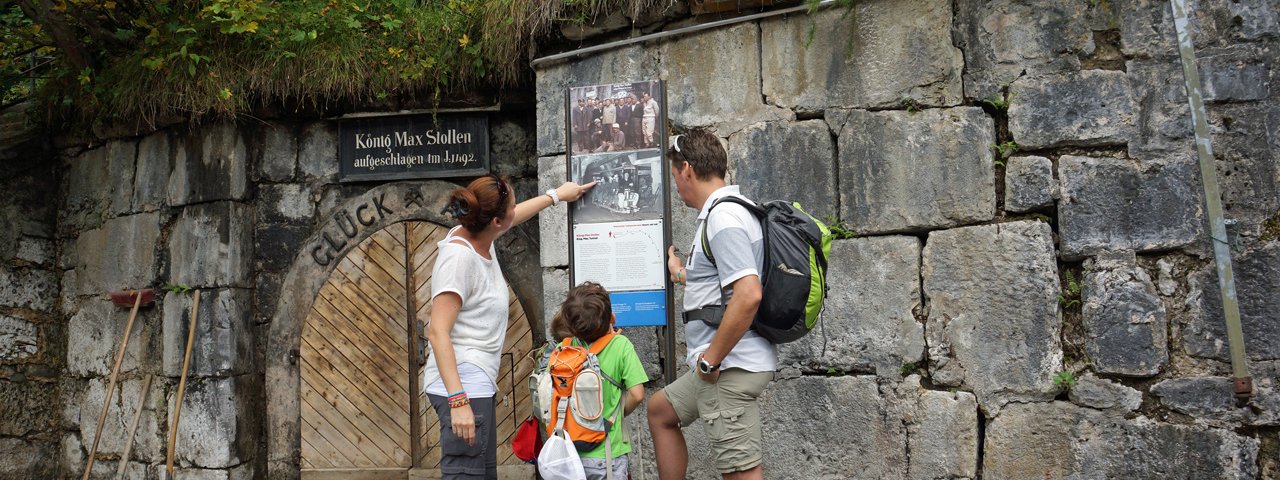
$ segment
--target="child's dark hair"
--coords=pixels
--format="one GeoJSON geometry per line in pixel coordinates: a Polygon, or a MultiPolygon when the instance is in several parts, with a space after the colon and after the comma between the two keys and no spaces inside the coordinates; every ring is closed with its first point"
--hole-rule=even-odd
{"type": "Polygon", "coordinates": [[[561,314],[567,327],[576,337],[585,342],[593,342],[608,333],[612,327],[612,310],[608,291],[599,284],[587,281],[571,289],[561,308],[561,314]]]}
{"type": "Polygon", "coordinates": [[[566,338],[575,336],[573,332],[569,329],[563,314],[563,309],[555,313],[550,325],[550,329],[553,341],[558,341],[566,338]]]}
{"type": "Polygon", "coordinates": [[[509,183],[495,175],[491,174],[473,180],[467,187],[456,189],[451,193],[443,213],[447,213],[457,219],[461,225],[473,234],[478,234],[496,218],[502,218],[506,213],[508,208],[514,201],[513,191],[509,183]]]}
{"type": "Polygon", "coordinates": [[[667,153],[673,168],[680,168],[682,163],[687,162],[693,168],[698,180],[709,180],[712,176],[723,179],[727,170],[727,154],[718,137],[703,129],[694,129],[674,138],[670,148],[667,153]]]}

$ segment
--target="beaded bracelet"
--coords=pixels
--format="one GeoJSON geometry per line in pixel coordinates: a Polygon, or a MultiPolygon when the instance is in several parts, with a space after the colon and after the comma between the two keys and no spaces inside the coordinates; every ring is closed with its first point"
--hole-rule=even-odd
{"type": "Polygon", "coordinates": [[[469,399],[464,390],[456,393],[451,394],[448,398],[448,404],[450,408],[458,408],[464,406],[469,405],[469,399]]]}

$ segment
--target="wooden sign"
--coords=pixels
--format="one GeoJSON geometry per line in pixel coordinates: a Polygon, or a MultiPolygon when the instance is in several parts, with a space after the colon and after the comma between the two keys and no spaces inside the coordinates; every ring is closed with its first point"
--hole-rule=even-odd
{"type": "Polygon", "coordinates": [[[339,143],[340,181],[344,182],[473,176],[486,174],[490,171],[488,118],[486,114],[427,114],[355,118],[340,121],[338,132],[339,143]]]}

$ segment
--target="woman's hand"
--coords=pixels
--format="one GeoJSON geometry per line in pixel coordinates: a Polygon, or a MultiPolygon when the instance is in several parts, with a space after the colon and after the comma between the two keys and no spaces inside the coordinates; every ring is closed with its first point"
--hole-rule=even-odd
{"type": "Polygon", "coordinates": [[[455,408],[451,408],[450,412],[451,422],[451,427],[454,433],[470,446],[475,446],[476,440],[476,428],[474,414],[469,404],[455,408]]]}
{"type": "Polygon", "coordinates": [[[594,181],[584,185],[580,185],[574,182],[566,182],[556,189],[557,195],[561,201],[568,202],[572,202],[578,200],[588,191],[596,185],[594,181]]]}

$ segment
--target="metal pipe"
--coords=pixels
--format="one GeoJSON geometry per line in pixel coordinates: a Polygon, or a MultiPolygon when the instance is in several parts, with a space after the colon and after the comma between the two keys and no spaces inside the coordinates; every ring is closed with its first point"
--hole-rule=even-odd
{"type": "Polygon", "coordinates": [[[1186,0],[1170,0],[1184,75],[1186,89],[1195,135],[1195,142],[1210,223],[1210,232],[1217,270],[1233,374],[1235,378],[1235,398],[1240,403],[1247,403],[1253,396],[1252,382],[1246,361],[1245,348],[1231,258],[1211,141],[1208,131],[1207,116],[1188,22],[1186,0]]]}
{"type": "MultiPolygon", "coordinates": [[[[708,29],[808,10],[808,4],[766,12],[720,20],[639,36],[543,57],[535,59],[530,62],[530,67],[535,68],[542,64],[621,47],[628,45],[688,34],[708,29]]],[[[816,10],[835,4],[837,0],[823,0],[813,7],[816,10]]]]}

